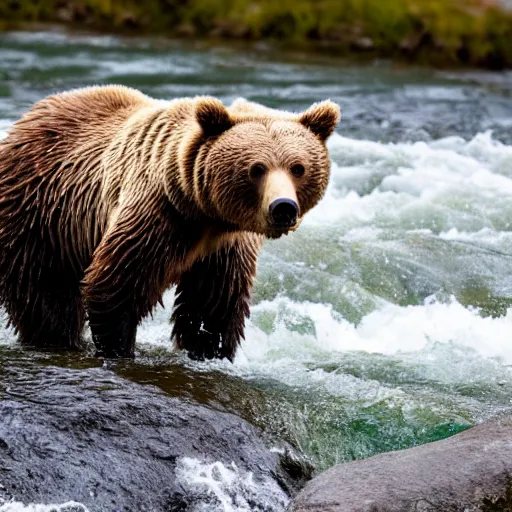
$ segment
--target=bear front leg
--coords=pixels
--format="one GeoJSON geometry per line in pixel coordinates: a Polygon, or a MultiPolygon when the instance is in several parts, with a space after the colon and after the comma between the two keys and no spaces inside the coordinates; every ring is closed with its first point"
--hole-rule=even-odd
{"type": "MultiPolygon", "coordinates": [[[[83,293],[85,299],[90,327],[98,356],[113,358],[134,356],[136,332],[138,324],[154,307],[161,300],[165,279],[165,257],[169,252],[166,244],[169,239],[165,223],[155,216],[144,216],[140,204],[132,206],[127,206],[121,209],[112,226],[108,229],[94,253],[92,262],[85,274],[83,293]]],[[[157,211],[158,206],[145,203],[145,212],[157,211]]]]}
{"type": "Polygon", "coordinates": [[[249,308],[252,284],[256,271],[256,260],[261,243],[259,235],[245,234],[231,245],[195,262],[191,268],[183,274],[178,285],[172,318],[174,324],[172,334],[178,348],[186,350],[191,358],[200,360],[226,357],[232,362],[240,342],[244,337],[245,318],[249,316],[249,308]]]}

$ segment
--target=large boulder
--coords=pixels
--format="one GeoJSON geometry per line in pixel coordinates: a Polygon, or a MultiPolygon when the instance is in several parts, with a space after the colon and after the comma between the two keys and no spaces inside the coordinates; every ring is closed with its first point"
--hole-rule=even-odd
{"type": "Polygon", "coordinates": [[[479,425],[447,439],[401,451],[377,455],[364,460],[350,462],[332,468],[310,481],[290,505],[289,512],[469,512],[509,512],[512,508],[512,419],[503,419],[495,422],[479,425]]]}
{"type": "Polygon", "coordinates": [[[301,478],[299,459],[284,457],[263,439],[261,431],[237,416],[183,398],[171,397],[153,386],[136,384],[118,376],[106,368],[72,369],[41,364],[28,357],[14,357],[0,353],[0,510],[12,510],[7,502],[38,503],[59,503],[78,502],[57,510],[104,512],[223,510],[226,503],[257,511],[284,510],[301,478]]]}

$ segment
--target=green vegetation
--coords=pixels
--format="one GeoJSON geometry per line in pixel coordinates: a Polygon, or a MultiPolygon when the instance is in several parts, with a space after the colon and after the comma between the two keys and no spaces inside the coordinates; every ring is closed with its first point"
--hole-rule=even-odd
{"type": "Polygon", "coordinates": [[[313,47],[341,55],[360,53],[374,56],[409,59],[415,62],[437,65],[470,65],[498,69],[512,66],[512,12],[504,10],[492,0],[364,0],[146,0],[23,0],[1,0],[0,5],[0,23],[6,28],[20,23],[33,22],[57,22],[83,25],[100,29],[138,31],[151,34],[160,33],[175,37],[216,37],[255,40],[263,39],[280,41],[294,47],[313,47]]]}

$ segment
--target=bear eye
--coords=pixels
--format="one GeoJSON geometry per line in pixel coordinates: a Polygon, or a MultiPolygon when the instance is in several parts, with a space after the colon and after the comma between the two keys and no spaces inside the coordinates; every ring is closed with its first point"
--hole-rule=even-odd
{"type": "Polygon", "coordinates": [[[291,167],[291,173],[296,177],[301,177],[304,175],[305,171],[305,167],[301,164],[296,164],[291,167]]]}
{"type": "Polygon", "coordinates": [[[258,164],[255,164],[251,167],[249,172],[250,176],[253,180],[257,180],[262,178],[266,172],[266,170],[267,170],[265,165],[260,163],[256,163],[258,164]]]}

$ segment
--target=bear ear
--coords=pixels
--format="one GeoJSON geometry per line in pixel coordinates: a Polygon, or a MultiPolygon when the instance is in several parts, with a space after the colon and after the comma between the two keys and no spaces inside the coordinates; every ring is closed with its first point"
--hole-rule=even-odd
{"type": "Polygon", "coordinates": [[[324,142],[334,131],[340,120],[341,115],[339,106],[335,103],[329,100],[328,100],[314,104],[299,117],[298,121],[304,126],[310,130],[324,142]]]}
{"type": "Polygon", "coordinates": [[[203,131],[206,136],[215,136],[219,135],[230,128],[234,125],[233,120],[231,119],[227,109],[221,101],[212,97],[204,97],[198,99],[196,103],[196,111],[195,109],[196,118],[203,131]]]}

